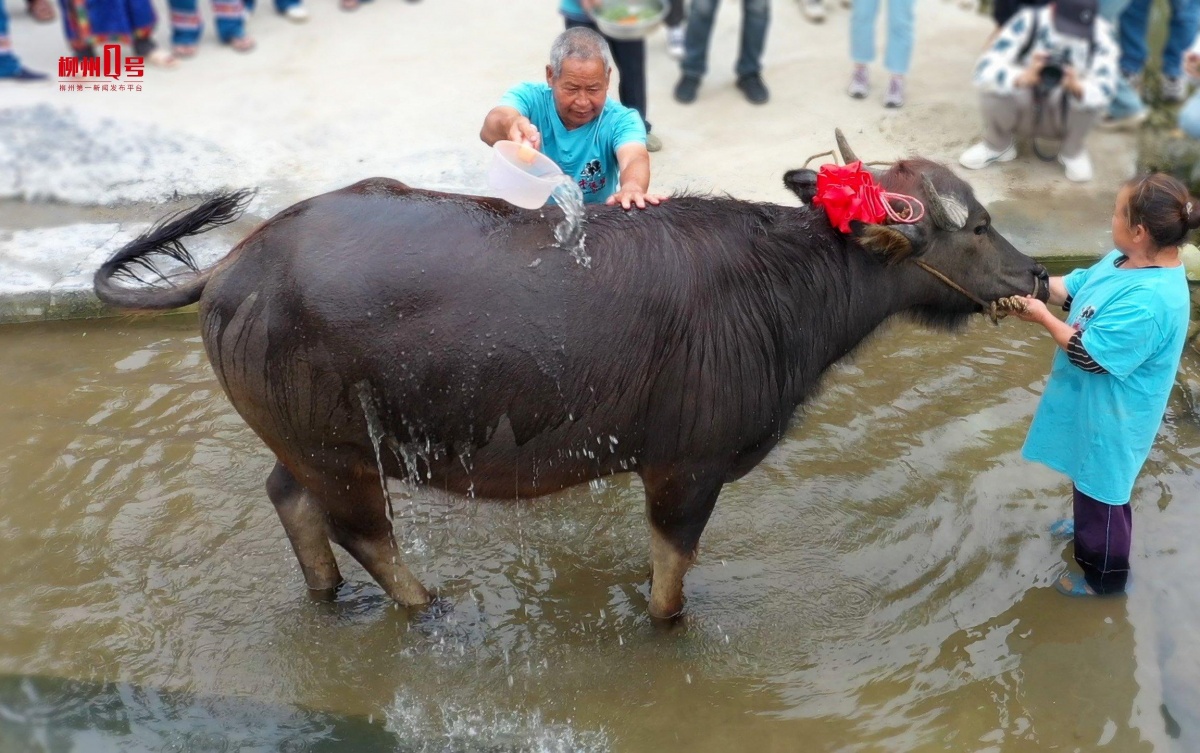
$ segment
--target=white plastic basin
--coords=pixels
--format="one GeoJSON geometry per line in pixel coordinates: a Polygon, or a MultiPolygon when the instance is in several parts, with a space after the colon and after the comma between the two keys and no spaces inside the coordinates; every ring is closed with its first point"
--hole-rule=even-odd
{"type": "Polygon", "coordinates": [[[493,157],[488,173],[488,182],[491,189],[496,195],[517,206],[528,209],[535,209],[543,206],[555,188],[563,182],[564,174],[557,164],[540,152],[511,141],[501,140],[493,145],[493,157]]]}

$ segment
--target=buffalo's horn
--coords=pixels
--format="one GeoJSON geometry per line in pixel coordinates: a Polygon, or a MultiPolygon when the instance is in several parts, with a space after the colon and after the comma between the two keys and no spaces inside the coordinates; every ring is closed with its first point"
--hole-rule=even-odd
{"type": "Polygon", "coordinates": [[[922,184],[926,197],[926,209],[935,226],[944,230],[954,231],[962,229],[965,225],[968,214],[966,207],[958,201],[952,197],[943,197],[937,192],[928,176],[923,173],[922,178],[922,184]]]}
{"type": "Polygon", "coordinates": [[[835,128],[835,139],[844,164],[859,160],[849,146],[840,128],[835,128]]]}

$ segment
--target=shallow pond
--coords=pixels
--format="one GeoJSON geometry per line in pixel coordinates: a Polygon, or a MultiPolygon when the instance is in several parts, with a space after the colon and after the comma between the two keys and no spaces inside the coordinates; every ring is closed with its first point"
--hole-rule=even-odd
{"type": "Polygon", "coordinates": [[[1040,329],[1013,320],[951,336],[896,323],[831,374],[824,391],[777,449],[748,477],[724,489],[687,582],[687,618],[669,630],[646,617],[648,539],[637,478],[617,477],[523,505],[474,502],[394,487],[398,534],[412,569],[451,605],[443,614],[412,615],[390,603],[358,565],[338,551],[349,584],[334,604],[312,602],[263,487],[273,459],[224,399],[204,356],[193,316],[0,327],[0,751],[301,750],[496,751],[1200,751],[1200,585],[1200,473],[1200,357],[1189,350],[1157,445],[1135,489],[1134,589],[1126,599],[1066,600],[1049,586],[1070,555],[1045,530],[1068,510],[1068,481],[1019,458],[1054,347],[1040,329]]]}

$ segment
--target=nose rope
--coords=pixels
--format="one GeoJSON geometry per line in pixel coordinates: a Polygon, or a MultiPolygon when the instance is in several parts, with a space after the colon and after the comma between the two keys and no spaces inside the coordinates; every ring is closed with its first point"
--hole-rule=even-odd
{"type": "MultiPolygon", "coordinates": [[[[1003,310],[996,302],[989,304],[959,285],[942,273],[919,259],[909,259],[917,265],[940,281],[980,306],[987,315],[994,325],[998,325],[1001,318],[1007,315],[1007,309],[1023,308],[1023,302],[1016,296],[1005,299],[999,303],[1004,306],[1003,310]]],[[[1040,281],[1035,275],[1033,295],[1037,295],[1040,281]]]]}

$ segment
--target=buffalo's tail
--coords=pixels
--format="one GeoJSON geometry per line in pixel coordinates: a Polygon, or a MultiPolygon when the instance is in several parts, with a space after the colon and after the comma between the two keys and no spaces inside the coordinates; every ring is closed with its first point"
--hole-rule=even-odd
{"type": "Polygon", "coordinates": [[[161,310],[178,308],[198,301],[211,275],[212,268],[201,270],[181,241],[186,238],[235,221],[243,212],[254,192],[246,190],[216,195],[192,210],[180,212],[165,218],[119,250],[98,269],[94,277],[94,291],[104,304],[126,309],[161,310]],[[186,269],[165,273],[159,268],[162,257],[173,259],[186,269]],[[121,279],[142,284],[138,287],[126,287],[116,283],[121,279]]]}

